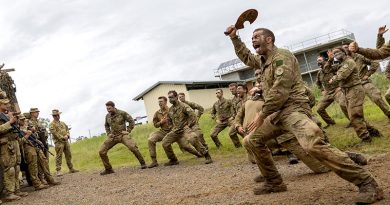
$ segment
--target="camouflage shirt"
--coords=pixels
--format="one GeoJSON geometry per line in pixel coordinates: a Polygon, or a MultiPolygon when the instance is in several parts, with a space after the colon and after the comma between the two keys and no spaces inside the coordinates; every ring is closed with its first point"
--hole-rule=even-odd
{"type": "Polygon", "coordinates": [[[5,122],[0,120],[0,144],[5,143],[9,141],[11,141],[16,140],[17,136],[16,135],[13,131],[10,122],[5,122]]]}
{"type": "Polygon", "coordinates": [[[197,119],[195,113],[187,104],[180,102],[179,101],[176,105],[172,105],[169,109],[168,115],[169,119],[173,126],[172,128],[172,132],[178,133],[182,133],[184,130],[185,126],[191,127],[196,124],[197,119]]]}
{"type": "Polygon", "coordinates": [[[336,84],[330,84],[329,81],[336,73],[338,71],[334,68],[337,66],[332,66],[331,62],[332,62],[331,58],[329,61],[327,61],[322,69],[318,71],[317,75],[317,79],[316,83],[318,87],[321,91],[325,91],[330,94],[334,92],[338,87],[338,85],[336,84]]]}
{"type": "Polygon", "coordinates": [[[232,96],[234,97],[230,100],[232,104],[233,108],[232,118],[233,116],[234,118],[237,113],[239,109],[239,105],[241,101],[241,97],[240,99],[236,94],[236,96],[232,96]]]}
{"type": "Polygon", "coordinates": [[[358,47],[357,53],[358,53],[370,59],[375,60],[379,60],[384,59],[390,56],[390,41],[384,44],[384,45],[377,49],[363,48],[358,47]]]}
{"type": "Polygon", "coordinates": [[[314,107],[316,103],[316,99],[313,92],[312,91],[306,84],[305,86],[306,92],[304,93],[308,96],[309,100],[309,104],[312,109],[314,107]]]}
{"type": "Polygon", "coordinates": [[[46,145],[47,147],[48,133],[45,126],[37,119],[30,118],[28,122],[28,127],[34,127],[37,135],[38,135],[40,141],[46,145]]]}
{"type": "Polygon", "coordinates": [[[226,100],[225,98],[221,98],[221,99],[214,103],[211,112],[212,117],[218,119],[219,121],[223,121],[227,120],[232,117],[234,112],[234,108],[231,100],[226,100]]]}
{"type": "Polygon", "coordinates": [[[379,63],[375,61],[369,59],[359,54],[355,53],[353,53],[351,57],[352,57],[355,62],[359,72],[359,76],[363,84],[369,82],[369,79],[363,81],[363,77],[366,76],[370,77],[370,76],[376,72],[379,67],[379,63]],[[370,65],[370,68],[367,66],[370,65]]]}
{"type": "Polygon", "coordinates": [[[242,105],[237,113],[236,117],[235,118],[235,127],[243,127],[245,131],[245,129],[248,124],[248,123],[252,122],[256,115],[256,113],[260,112],[264,103],[264,100],[259,96],[252,96],[254,97],[249,97],[242,105]]]}
{"type": "Polygon", "coordinates": [[[340,65],[340,67],[337,72],[336,76],[333,77],[333,82],[331,83],[338,84],[339,84],[341,88],[349,88],[362,83],[359,77],[359,74],[357,66],[353,59],[351,57],[347,57],[340,65]]]}
{"type": "Polygon", "coordinates": [[[63,122],[61,121],[54,121],[54,120],[50,123],[49,128],[51,133],[53,137],[54,143],[61,142],[65,142],[68,140],[64,137],[68,136],[69,137],[70,135],[68,126],[63,122]]]}
{"type": "Polygon", "coordinates": [[[133,119],[127,112],[117,109],[115,109],[115,111],[113,115],[112,116],[109,112],[106,116],[105,119],[105,129],[107,134],[120,135],[122,131],[126,131],[131,132],[135,125],[135,123],[133,119]],[[128,126],[126,126],[126,122],[128,122],[128,126]]]}
{"type": "MultiPolygon", "coordinates": [[[[381,48],[384,44],[385,43],[385,39],[384,39],[383,35],[379,35],[378,33],[377,42],[377,49],[381,48]]],[[[389,80],[390,78],[390,61],[389,61],[386,67],[385,71],[385,75],[389,80]]]]}
{"type": "Polygon", "coordinates": [[[169,108],[164,109],[166,110],[161,110],[161,109],[155,112],[153,119],[153,123],[154,127],[159,128],[164,131],[169,132],[172,128],[172,123],[168,120],[167,123],[163,124],[160,123],[160,121],[164,118],[168,119],[168,113],[169,108]]]}
{"type": "Polygon", "coordinates": [[[200,105],[196,103],[188,101],[184,101],[182,102],[190,106],[194,111],[197,110],[197,118],[199,119],[204,112],[204,108],[200,105]]]}
{"type": "Polygon", "coordinates": [[[289,51],[285,49],[280,49],[275,46],[267,58],[264,56],[253,54],[251,52],[240,39],[239,36],[231,39],[232,41],[237,55],[243,63],[251,67],[260,69],[262,73],[263,91],[265,102],[262,109],[261,116],[264,119],[274,113],[279,112],[275,117],[274,120],[280,119],[280,117],[295,111],[298,109],[309,111],[309,100],[305,93],[306,92],[301,75],[298,61],[294,55],[289,51]]]}

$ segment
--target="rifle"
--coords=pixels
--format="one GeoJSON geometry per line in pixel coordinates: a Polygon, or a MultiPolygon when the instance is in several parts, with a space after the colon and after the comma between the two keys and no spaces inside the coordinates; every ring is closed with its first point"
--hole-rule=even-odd
{"type": "MultiPolygon", "coordinates": [[[[43,152],[47,152],[53,156],[55,155],[49,151],[43,144],[43,143],[39,141],[36,137],[37,137],[35,133],[33,133],[27,140],[35,147],[43,151],[43,152]]],[[[12,130],[16,133],[18,134],[19,138],[23,138],[26,134],[26,133],[18,128],[15,124],[11,124],[12,130]]],[[[3,122],[8,122],[9,120],[9,119],[4,113],[0,113],[0,120],[5,121],[3,122]]]]}

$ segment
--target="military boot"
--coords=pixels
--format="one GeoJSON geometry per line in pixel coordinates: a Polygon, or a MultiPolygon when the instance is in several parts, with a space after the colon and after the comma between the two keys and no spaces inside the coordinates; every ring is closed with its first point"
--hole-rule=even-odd
{"type": "Polygon", "coordinates": [[[367,165],[368,160],[361,154],[360,153],[346,152],[349,158],[357,164],[361,166],[367,165]]]}
{"type": "Polygon", "coordinates": [[[63,176],[62,172],[61,171],[57,171],[56,174],[57,177],[63,176]]]}
{"type": "Polygon", "coordinates": [[[213,161],[209,153],[210,152],[206,152],[204,155],[206,160],[205,163],[205,164],[209,164],[213,163],[213,161]]]}
{"type": "Polygon", "coordinates": [[[372,182],[367,183],[363,183],[363,184],[358,186],[359,188],[359,193],[355,200],[355,203],[358,204],[370,204],[374,203],[383,199],[383,190],[380,188],[379,187],[375,180],[370,181],[372,182]]]}
{"type": "Polygon", "coordinates": [[[6,195],[3,199],[4,201],[8,202],[12,201],[19,200],[22,198],[12,193],[10,193],[6,195]]]}
{"type": "Polygon", "coordinates": [[[288,152],[290,153],[287,153],[287,155],[289,163],[289,164],[293,165],[291,164],[295,164],[299,163],[299,161],[297,157],[292,153],[288,152]]]}
{"type": "Polygon", "coordinates": [[[156,158],[152,158],[152,163],[147,167],[150,168],[158,167],[159,165],[156,158]]]}
{"type": "Polygon", "coordinates": [[[76,173],[80,171],[73,168],[72,167],[69,171],[69,173],[76,173]]]}
{"type": "Polygon", "coordinates": [[[367,129],[369,133],[370,137],[383,137],[383,136],[378,129],[375,128],[371,126],[367,126],[367,129]]]}
{"type": "Polygon", "coordinates": [[[38,186],[33,188],[35,188],[35,191],[39,191],[40,190],[49,188],[49,186],[47,185],[41,184],[38,186]]]}
{"type": "Polygon", "coordinates": [[[61,184],[61,182],[56,181],[52,180],[54,181],[50,181],[49,184],[51,186],[56,186],[61,184]]]}
{"type": "Polygon", "coordinates": [[[115,173],[112,169],[107,169],[103,170],[101,173],[100,171],[100,175],[106,175],[110,174],[115,173]]]}
{"type": "Polygon", "coordinates": [[[283,182],[282,178],[280,176],[273,179],[266,179],[266,181],[262,186],[254,188],[254,194],[256,195],[260,195],[272,193],[281,192],[287,191],[287,187],[283,182]]]}
{"type": "Polygon", "coordinates": [[[28,196],[28,193],[27,192],[23,192],[19,190],[17,191],[15,191],[15,195],[19,196],[20,197],[24,197],[28,196]]]}
{"type": "Polygon", "coordinates": [[[178,163],[180,162],[176,159],[173,159],[164,164],[164,166],[172,166],[180,164],[178,163]]]}
{"type": "Polygon", "coordinates": [[[149,167],[144,163],[142,164],[141,165],[141,169],[145,169],[149,167]]]}
{"type": "Polygon", "coordinates": [[[253,180],[257,183],[264,182],[265,182],[265,178],[261,175],[256,176],[253,180]]]}

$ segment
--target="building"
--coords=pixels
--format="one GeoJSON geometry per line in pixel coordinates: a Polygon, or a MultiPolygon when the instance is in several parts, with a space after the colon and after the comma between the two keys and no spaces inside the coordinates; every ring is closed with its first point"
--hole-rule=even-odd
{"type": "MultiPolygon", "coordinates": [[[[284,47],[291,51],[295,55],[298,60],[300,64],[301,73],[304,80],[310,84],[315,83],[317,73],[319,69],[316,61],[319,54],[323,56],[327,57],[327,51],[332,48],[343,45],[343,44],[353,42],[355,39],[354,34],[348,31],[344,30],[340,30],[320,36],[295,44],[284,47]]],[[[252,81],[254,74],[254,70],[249,67],[245,65],[238,59],[234,59],[223,63],[214,71],[215,76],[222,80],[233,80],[252,81]]]]}
{"type": "Polygon", "coordinates": [[[216,81],[160,81],[156,83],[132,99],[135,101],[143,100],[145,107],[148,121],[151,122],[153,118],[155,112],[159,109],[158,102],[158,97],[163,96],[167,96],[167,94],[170,90],[174,90],[178,93],[183,92],[186,96],[186,100],[197,103],[202,106],[206,109],[211,108],[213,104],[216,100],[215,90],[218,88],[222,88],[225,98],[231,98],[232,96],[228,88],[228,84],[238,81],[220,80],[216,81]]]}

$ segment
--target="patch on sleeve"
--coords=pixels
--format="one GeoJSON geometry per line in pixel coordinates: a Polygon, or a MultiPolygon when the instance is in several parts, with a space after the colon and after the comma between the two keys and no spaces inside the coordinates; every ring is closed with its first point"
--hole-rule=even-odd
{"type": "Polygon", "coordinates": [[[283,63],[283,60],[277,60],[275,64],[276,66],[277,67],[283,65],[284,61],[283,63]]]}
{"type": "Polygon", "coordinates": [[[278,67],[275,72],[276,75],[278,76],[282,75],[284,71],[283,67],[278,67]]]}

